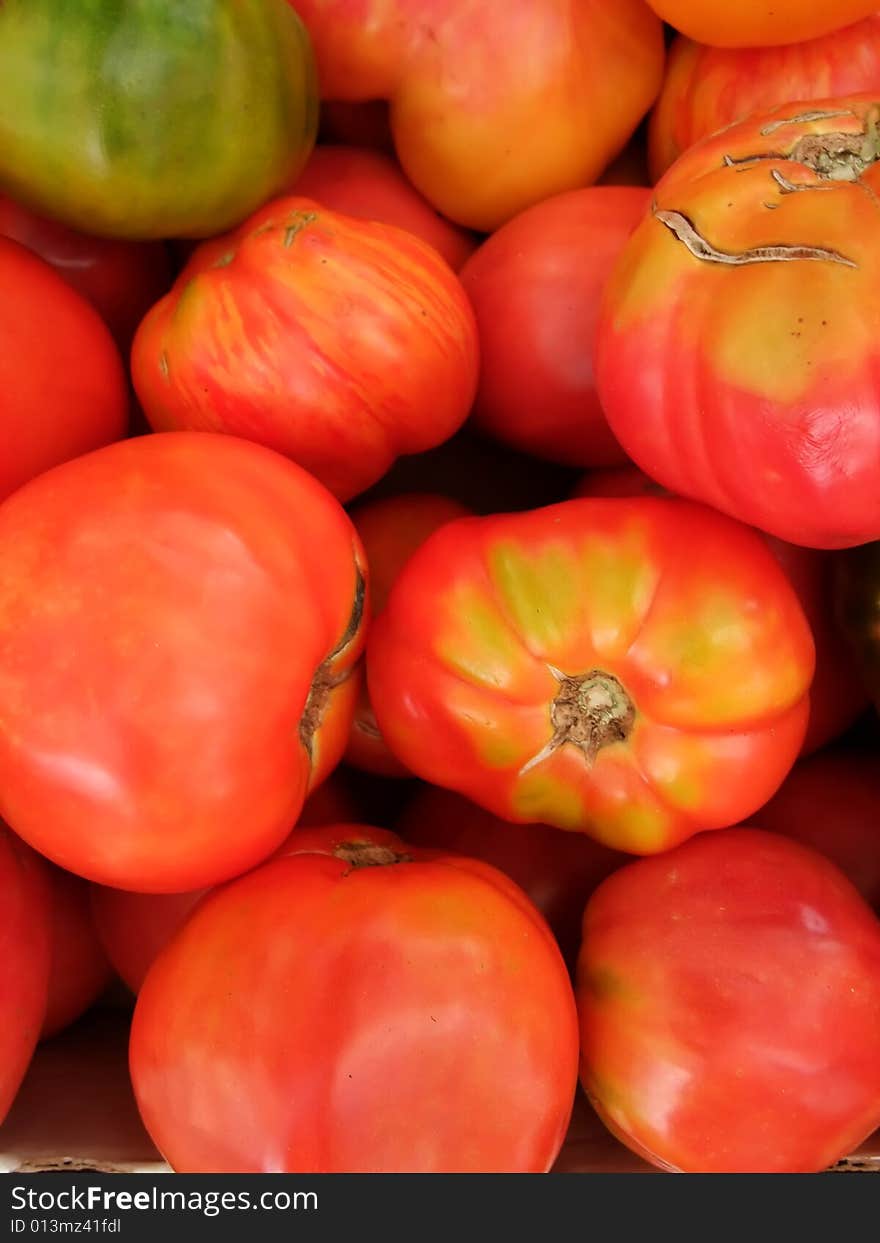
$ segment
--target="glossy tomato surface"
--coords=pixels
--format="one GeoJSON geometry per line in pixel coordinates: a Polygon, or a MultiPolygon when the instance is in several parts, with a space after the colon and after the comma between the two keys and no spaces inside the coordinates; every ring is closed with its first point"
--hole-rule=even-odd
{"type": "Polygon", "coordinates": [[[546,924],[526,896],[501,873],[477,861],[409,847],[392,834],[354,825],[307,831],[303,852],[272,861],[207,897],[154,964],[140,992],[132,1028],[130,1059],[133,1084],[143,1120],[164,1157],[179,1172],[544,1172],[561,1146],[571,1111],[577,1072],[577,1022],[567,971],[546,924]]]}
{"type": "Polygon", "coordinates": [[[872,749],[839,747],[825,750],[797,763],[775,796],[754,816],[754,822],[762,828],[781,833],[817,850],[835,863],[875,909],[880,909],[880,762],[872,749]]]}
{"type": "Polygon", "coordinates": [[[125,373],[112,337],[95,310],[37,255],[16,242],[0,237],[0,396],[0,500],[28,480],[59,463],[121,438],[126,433],[128,404],[125,373]]]}
{"type": "Polygon", "coordinates": [[[257,441],[294,459],[341,499],[349,499],[379,479],[398,455],[420,452],[449,438],[467,418],[477,383],[478,344],[473,312],[456,276],[433,248],[403,229],[333,213],[302,197],[276,199],[233,234],[198,247],[170,293],[147,316],[136,335],[132,355],[132,378],[145,413],[156,430],[189,429],[230,433],[257,441]]]}
{"type": "Polygon", "coordinates": [[[651,115],[649,130],[649,153],[652,178],[656,182],[678,156],[702,138],[753,114],[770,111],[793,100],[804,101],[845,96],[867,91],[880,92],[880,14],[873,13],[860,22],[814,39],[770,47],[729,49],[706,46],[680,36],[669,49],[663,89],[651,115]]]}
{"type": "Polygon", "coordinates": [[[875,293],[880,274],[880,238],[876,226],[880,168],[880,109],[871,97],[787,107],[743,122],[689,149],[656,187],[653,207],[626,245],[606,288],[597,339],[596,370],[599,395],[612,430],[637,466],[674,492],[702,501],[792,543],[825,549],[857,545],[880,536],[880,309],[875,293]]]}
{"type": "MultiPolygon", "coordinates": [[[[352,509],[351,518],[363,543],[370,572],[372,616],[377,616],[385,606],[394,581],[408,559],[430,534],[446,523],[467,516],[470,511],[456,501],[438,494],[414,493],[366,502],[352,509]]],[[[378,726],[366,686],[362,684],[345,760],[356,767],[382,776],[405,777],[410,773],[387,748],[378,726]]]]}
{"type": "Polygon", "coordinates": [[[605,847],[582,834],[568,833],[543,824],[513,824],[500,818],[451,791],[423,784],[405,807],[396,825],[398,834],[413,845],[444,850],[480,859],[504,872],[524,890],[546,918],[567,963],[573,967],[580,946],[582,918],[586,901],[599,883],[630,858],[605,847]]]}
{"type": "Polygon", "coordinates": [[[348,146],[320,146],[314,150],[303,172],[289,187],[289,192],[317,201],[324,207],[358,218],[386,223],[406,230],[432,245],[454,269],[458,270],[476,247],[476,239],[466,231],[444,219],[410,183],[394,159],[380,151],[348,146]]]}
{"type": "MultiPolygon", "coordinates": [[[[768,546],[785,572],[796,592],[810,627],[816,650],[816,668],[810,691],[810,711],[808,727],[801,750],[802,755],[811,754],[843,734],[867,707],[868,699],[863,680],[835,613],[834,594],[837,561],[834,554],[819,550],[803,548],[766,536],[768,546]]],[[[573,496],[615,496],[662,495],[664,490],[634,466],[589,472],[584,475],[574,490],[573,496]]]]}
{"type": "Polygon", "coordinates": [[[519,212],[551,195],[591,183],[626,143],[655,98],[662,79],[664,48],[661,24],[641,0],[518,0],[499,9],[480,0],[298,0],[297,8],[314,41],[323,98],[339,101],[389,100],[391,129],[399,161],[411,182],[448,218],[480,231],[492,231],[519,212]]]}
{"type": "Polygon", "coordinates": [[[0,506],[0,554],[5,568],[0,606],[0,811],[17,833],[56,863],[90,879],[126,888],[174,892],[226,879],[259,862],[284,840],[309,790],[339,761],[350,729],[365,622],[365,570],[360,542],[346,514],[326,490],[297,466],[263,448],[231,437],[181,433],[134,438],[76,460],[34,481],[0,506]]]}
{"type": "Polygon", "coordinates": [[[738,822],[765,803],[791,768],[804,736],[815,653],[808,626],[790,584],[758,534],[703,507],[665,498],[587,499],[525,513],[464,520],[447,525],[426,541],[405,566],[369,638],[368,684],[377,720],[390,748],[422,779],[458,791],[506,820],[584,831],[613,848],[647,854],[667,849],[696,831],[738,822]]]}
{"type": "Polygon", "coordinates": [[[0,825],[0,1004],[4,1018],[0,1028],[0,1122],[5,1118],[28,1066],[39,1037],[47,1002],[51,940],[48,887],[44,869],[32,852],[22,850],[11,833],[0,825]]]}
{"type": "Polygon", "coordinates": [[[92,915],[89,884],[79,877],[47,863],[46,867],[48,882],[51,930],[51,957],[46,1008],[41,1031],[41,1039],[46,1039],[60,1032],[76,1020],[99,998],[113,978],[113,970],[99,938],[92,915]]]}
{"type": "Polygon", "coordinates": [[[823,855],[780,836],[751,829],[733,829],[699,836],[666,855],[623,867],[598,889],[586,908],[577,986],[581,1033],[581,1079],[602,1117],[624,1142],[657,1165],[688,1172],[818,1172],[849,1153],[880,1124],[880,1065],[875,1052],[880,1033],[880,922],[847,879],[823,855]]]}
{"type": "Polygon", "coordinates": [[[650,6],[660,17],[685,34],[698,41],[720,47],[772,46],[810,39],[836,31],[871,14],[876,8],[875,0],[773,0],[772,5],[765,0],[741,0],[736,4],[717,4],[699,0],[649,0],[650,6]]]}
{"type": "Polygon", "coordinates": [[[592,353],[602,291],[617,257],[651,203],[648,188],[607,186],[582,189],[549,199],[515,217],[485,241],[462,270],[462,282],[474,308],[480,333],[481,373],[473,419],[481,430],[527,453],[572,465],[601,466],[625,461],[625,455],[608,428],[595,388],[592,353]]]}

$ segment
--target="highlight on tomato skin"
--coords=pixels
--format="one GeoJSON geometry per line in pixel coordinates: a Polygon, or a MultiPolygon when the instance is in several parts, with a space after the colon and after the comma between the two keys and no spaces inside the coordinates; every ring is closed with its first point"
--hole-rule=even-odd
{"type": "Polygon", "coordinates": [[[339,825],[304,831],[303,849],[265,864],[208,895],[150,968],[137,1001],[130,1039],[130,1073],[142,1119],[157,1146],[176,1172],[547,1172],[566,1137],[577,1081],[577,1016],[568,972],[545,921],[523,892],[502,873],[480,861],[412,847],[385,829],[339,825]]]}
{"type": "Polygon", "coordinates": [[[874,1053],[880,1033],[880,922],[847,878],[819,852],[774,833],[745,827],[698,835],[665,855],[630,863],[605,880],[586,906],[576,984],[581,1032],[581,1082],[606,1126],[627,1146],[662,1169],[698,1173],[820,1172],[850,1153],[880,1125],[880,1066],[874,1053]]]}
{"type": "Polygon", "coordinates": [[[666,498],[598,499],[570,501],[527,513],[459,520],[440,529],[408,560],[371,632],[367,656],[368,686],[378,723],[391,750],[423,780],[457,791],[503,819],[585,832],[611,848],[639,854],[661,852],[701,830],[738,823],[758,809],[777,789],[797,758],[805,734],[816,653],[808,625],[792,588],[759,534],[702,506],[666,498]]]}

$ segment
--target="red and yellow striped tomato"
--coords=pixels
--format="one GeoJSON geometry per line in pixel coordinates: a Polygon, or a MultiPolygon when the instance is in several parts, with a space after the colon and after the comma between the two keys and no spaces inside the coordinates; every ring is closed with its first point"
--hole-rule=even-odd
{"type": "Polygon", "coordinates": [[[636,465],[672,491],[707,503],[790,543],[823,548],[853,546],[880,536],[880,232],[877,227],[880,175],[880,109],[872,99],[851,99],[785,108],[739,124],[691,148],[656,186],[654,205],[625,248],[608,283],[597,336],[596,367],[598,389],[611,428],[636,465]]]}
{"type": "Polygon", "coordinates": [[[458,791],[503,818],[583,831],[612,847],[646,855],[665,849],[698,831],[736,823],[752,813],[778,788],[799,753],[807,722],[815,653],[810,631],[793,590],[760,535],[717,513],[678,499],[579,499],[528,513],[462,520],[443,527],[423,544],[404,568],[370,636],[367,679],[378,723],[390,748],[421,778],[458,791]]]}

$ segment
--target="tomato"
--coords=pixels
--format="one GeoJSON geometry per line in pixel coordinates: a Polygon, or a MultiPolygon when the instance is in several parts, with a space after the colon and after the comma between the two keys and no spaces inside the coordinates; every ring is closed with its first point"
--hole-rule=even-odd
{"type": "Polygon", "coordinates": [[[50,864],[46,864],[50,903],[51,947],[47,1002],[40,1035],[42,1040],[61,1032],[83,1014],[100,996],[111,982],[113,972],[98,935],[92,916],[89,886],[84,880],[50,864]]]}
{"type": "Polygon", "coordinates": [[[124,437],[128,416],[126,378],[118,353],[109,332],[91,306],[41,259],[19,244],[0,236],[0,369],[0,500],[28,480],[59,463],[124,437]]]}
{"type": "Polygon", "coordinates": [[[311,43],[288,0],[140,0],[136,3],[61,5],[55,0],[5,0],[0,7],[0,113],[6,118],[0,138],[0,185],[25,205],[87,233],[140,240],[177,236],[206,237],[232,227],[284,185],[305,164],[317,129],[317,91],[311,43]]]}
{"type": "MultiPolygon", "coordinates": [[[[834,612],[835,559],[832,553],[803,548],[766,536],[768,546],[785,572],[797,595],[811,630],[816,650],[816,669],[810,692],[809,723],[801,750],[802,755],[810,754],[838,737],[850,728],[867,706],[867,696],[854,660],[845,643],[834,612]]],[[[584,476],[574,491],[573,496],[620,496],[661,495],[663,490],[635,467],[590,472],[584,476]]]]}
{"type": "Polygon", "coordinates": [[[151,968],[139,996],[131,1032],[130,1061],[133,1085],[144,1123],[163,1155],[177,1172],[545,1172],[557,1157],[571,1112],[577,1075],[577,1023],[567,971],[545,922],[524,894],[500,872],[474,860],[409,847],[392,834],[354,825],[312,831],[303,852],[272,861],[208,896],[151,968]]]}
{"type": "Polygon", "coordinates": [[[94,306],[110,329],[120,350],[127,355],[137,325],[154,302],[166,292],[171,283],[171,268],[169,255],[163,243],[133,243],[93,237],[74,231],[55,221],[39,216],[7,197],[0,196],[0,234],[19,242],[41,256],[75,289],[94,306]]]}
{"type": "Polygon", "coordinates": [[[522,210],[557,193],[591,183],[622,148],[657,95],[662,79],[664,48],[661,24],[640,0],[518,0],[502,9],[474,0],[297,0],[297,9],[309,29],[317,55],[322,94],[328,99],[352,101],[390,99],[390,125],[398,157],[409,179],[440,212],[456,222],[481,231],[492,231],[522,210]]]}
{"type": "Polygon", "coordinates": [[[46,1007],[50,957],[50,927],[47,884],[43,869],[30,853],[20,849],[12,834],[0,825],[0,1003],[4,1020],[0,1028],[0,1123],[5,1118],[28,1066],[38,1039],[46,1007]]]}
{"type": "Polygon", "coordinates": [[[776,0],[770,5],[764,0],[742,0],[736,4],[707,4],[705,0],[647,0],[651,7],[662,19],[693,39],[719,47],[770,46],[811,39],[833,32],[871,14],[876,8],[875,0],[776,0]]]}
{"type": "Polygon", "coordinates": [[[634,187],[594,187],[557,196],[525,211],[492,235],[464,266],[460,277],[474,308],[480,333],[481,371],[474,416],[479,429],[523,452],[573,465],[608,465],[626,460],[605,419],[595,390],[591,350],[603,287],[621,249],[650,205],[650,190],[634,187]]]}
{"type": "Polygon", "coordinates": [[[227,879],[260,861],[281,843],[301,809],[305,794],[339,761],[349,733],[359,681],[353,672],[362,648],[366,615],[363,552],[350,520],[335,500],[303,470],[265,449],[231,437],[181,433],[129,439],[64,465],[30,483],[0,506],[0,557],[5,567],[0,619],[0,813],[27,842],[64,868],[101,883],[147,891],[176,892],[227,879]]]}
{"type": "Polygon", "coordinates": [[[573,966],[580,944],[581,922],[586,901],[598,884],[629,858],[580,834],[567,833],[543,824],[511,824],[450,791],[423,784],[407,805],[396,826],[400,836],[413,845],[444,850],[480,859],[505,873],[522,888],[548,921],[567,963],[573,966]]]}
{"type": "Polygon", "coordinates": [[[880,91],[880,15],[874,13],[855,24],[807,41],[779,46],[735,49],[708,47],[680,36],[670,47],[663,89],[651,116],[649,130],[649,152],[652,177],[656,182],[680,154],[702,138],[755,113],[770,111],[789,102],[880,91]]]}
{"type": "Polygon", "coordinates": [[[631,864],[615,873],[594,894],[585,911],[577,990],[581,1033],[581,1079],[600,1115],[621,1140],[657,1166],[689,1172],[809,1172],[822,1170],[851,1151],[880,1124],[880,1063],[875,1055],[880,1032],[880,923],[847,879],[822,855],[782,836],[745,828],[697,837],[664,856],[631,864]]]}
{"type": "Polygon", "coordinates": [[[132,349],[132,377],[145,414],[158,431],[186,428],[242,435],[292,457],[342,499],[350,499],[380,478],[399,454],[418,453],[449,438],[467,418],[477,383],[478,345],[473,313],[458,280],[433,248],[403,230],[326,211],[310,200],[295,197],[277,200],[229,236],[200,246],[168,295],[143,320],[132,349]]]}
{"type": "Polygon", "coordinates": [[[864,675],[867,686],[876,706],[880,711],[880,542],[874,542],[847,552],[836,559],[834,592],[836,613],[864,675]]]}
{"type": "Polygon", "coordinates": [[[440,529],[413,555],[394,584],[386,608],[373,625],[368,651],[368,686],[379,726],[391,750],[422,779],[459,792],[504,819],[581,831],[614,848],[644,855],[666,849],[695,832],[739,822],[767,801],[791,768],[804,737],[815,654],[808,626],[791,587],[759,535],[714,512],[678,499],[578,499],[529,513],[460,520],[440,529]]]}
{"type": "Polygon", "coordinates": [[[596,371],[599,394],[610,425],[625,450],[647,474],[676,493],[698,499],[789,542],[823,549],[856,545],[880,535],[880,308],[874,293],[880,278],[880,239],[876,227],[876,192],[880,187],[880,113],[873,102],[851,99],[782,109],[776,114],[752,118],[690,149],[656,187],[654,206],[627,244],[608,283],[597,336],[596,371]]]}
{"type": "MultiPolygon", "coordinates": [[[[104,952],[120,977],[132,992],[137,994],[153,961],[178,930],[207,891],[203,888],[177,893],[141,893],[93,884],[90,888],[90,907],[94,926],[104,952]]],[[[281,855],[301,841],[306,828],[353,820],[355,810],[351,799],[335,773],[309,796],[293,830],[276,853],[281,855]]]]}
{"type": "Polygon", "coordinates": [[[302,174],[290,185],[289,192],[312,199],[325,207],[357,218],[378,221],[405,229],[432,245],[454,269],[458,270],[475,248],[476,240],[463,230],[443,219],[418,191],[410,185],[394,159],[378,151],[341,146],[316,147],[302,174]]]}
{"type": "Polygon", "coordinates": [[[834,862],[875,909],[880,909],[880,767],[875,754],[865,750],[846,750],[838,748],[825,751],[797,763],[777,793],[753,818],[760,827],[794,838],[820,852],[834,862]]]}
{"type": "MultiPolygon", "coordinates": [[[[364,503],[352,511],[352,520],[362,541],[370,570],[372,613],[374,617],[383,609],[394,581],[404,564],[425,539],[443,524],[468,515],[469,511],[456,501],[441,495],[421,493],[400,495],[364,503]]],[[[403,777],[411,775],[388,750],[377,724],[366,686],[362,685],[345,760],[356,767],[382,776],[403,777]]]]}

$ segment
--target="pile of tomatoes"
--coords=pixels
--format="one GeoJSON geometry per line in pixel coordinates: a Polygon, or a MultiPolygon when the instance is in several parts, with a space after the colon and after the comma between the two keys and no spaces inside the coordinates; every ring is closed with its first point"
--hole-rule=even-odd
{"type": "Polygon", "coordinates": [[[7,0],[0,7],[0,891],[0,1121],[9,1109],[36,1048],[123,984],[131,1001],[130,1080],[145,1126],[173,1170],[191,1172],[547,1171],[556,1163],[579,1090],[616,1137],[659,1168],[687,1171],[822,1171],[880,1128],[880,236],[880,18],[873,0],[649,0],[149,0],[126,6],[7,0]]]}

